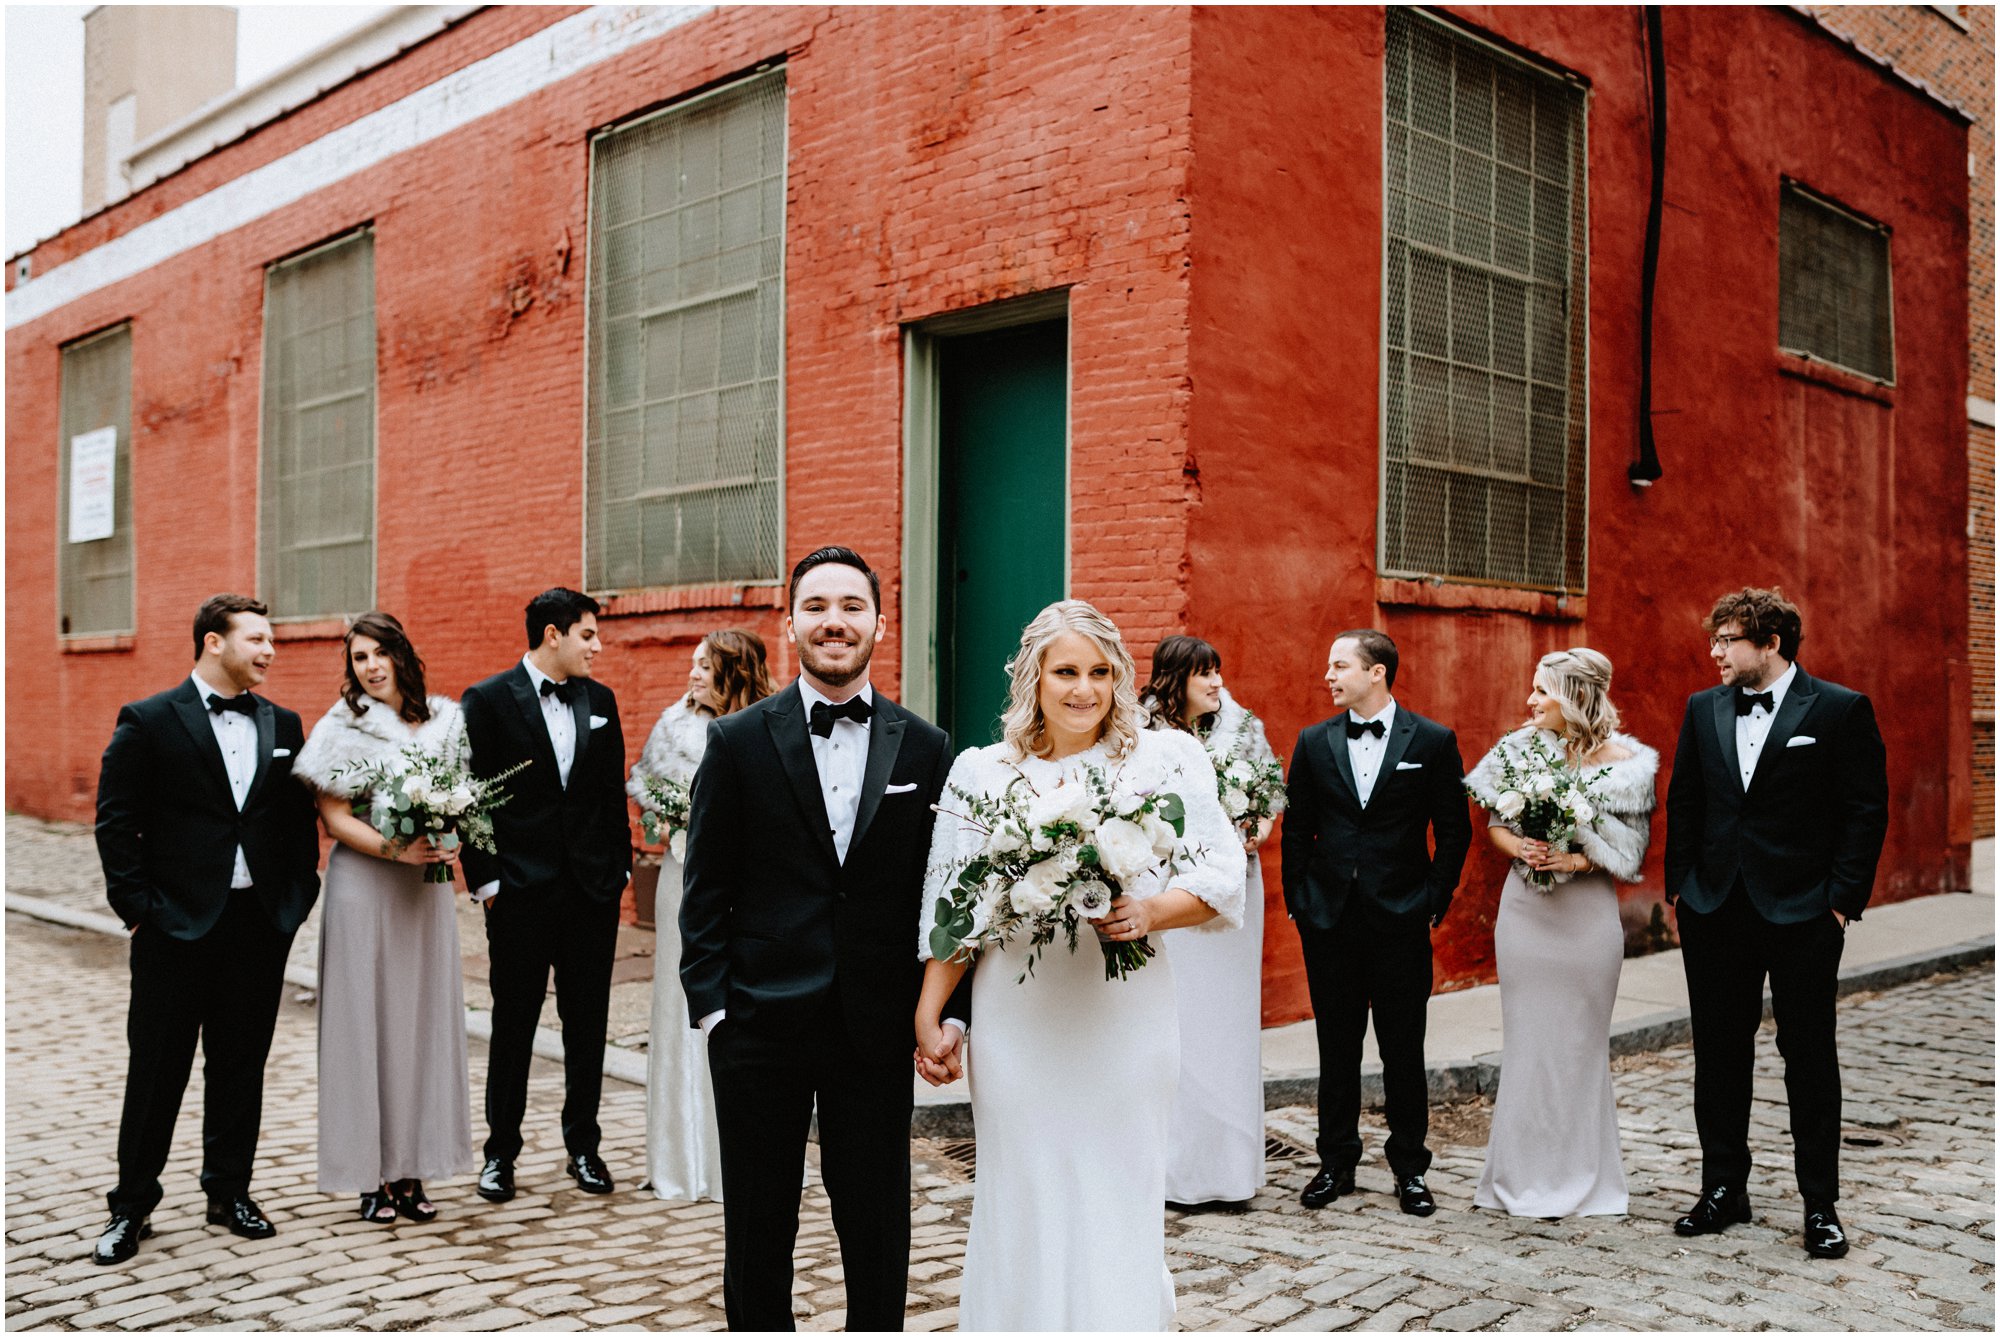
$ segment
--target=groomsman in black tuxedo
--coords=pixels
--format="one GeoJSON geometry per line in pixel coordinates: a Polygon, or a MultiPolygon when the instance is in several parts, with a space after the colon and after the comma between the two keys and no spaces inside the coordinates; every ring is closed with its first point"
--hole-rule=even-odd
{"type": "MultiPolygon", "coordinates": [[[[909,1270],[911,1058],[922,969],[917,956],[919,906],[934,817],[952,759],[948,735],[874,690],[867,671],[875,644],[885,631],[878,578],[852,549],[829,546],[805,556],[791,572],[786,630],[802,664],[799,680],[770,698],[713,722],[693,790],[681,913],[682,977],[691,1016],[707,1035],[721,1146],[725,1235],[724,1304],[732,1330],[791,1330],[793,1261],[807,1132],[816,1104],[822,1171],[841,1248],[850,1331],[901,1330],[909,1270]]],[[[940,1059],[956,1074],[956,1052],[940,1059]]]]}
{"type": "Polygon", "coordinates": [[[474,772],[488,776],[529,763],[505,784],[511,798],[494,812],[494,854],[462,846],[462,858],[475,898],[484,904],[494,1008],[485,1104],[489,1135],[476,1191],[488,1201],[505,1202],[515,1195],[515,1163],[520,1153],[533,1039],[553,970],[564,1050],[565,1100],[561,1113],[567,1172],[586,1193],[610,1193],[615,1185],[599,1153],[601,1130],[598,1120],[610,987],[622,890],[630,876],[630,830],[624,782],[625,752],[615,694],[591,676],[600,645],[595,599],[556,587],[536,596],[526,607],[527,652],[518,664],[467,689],[461,702],[474,772]]]}
{"type": "Polygon", "coordinates": [[[176,687],[122,708],[101,765],[95,833],[111,907],[131,933],[132,990],[127,1025],[130,1058],[117,1150],[120,1180],[109,1196],[111,1219],[93,1249],[97,1264],[116,1264],[134,1257],[162,1194],[160,1181],[198,1040],[204,1053],[203,1186],[210,1221],[249,1239],[269,1238],[275,1230],[247,1193],[260,1129],[263,1072],[282,995],[284,967],[294,934],[319,893],[317,824],[309,792],[289,775],[304,736],[299,715],[255,695],[276,653],[265,604],[226,593],[205,601],[194,618],[194,672],[176,687]]]}
{"type": "Polygon", "coordinates": [[[1361,1047],[1371,1012],[1381,1061],[1389,1135],[1385,1148],[1402,1211],[1428,1217],[1437,1207],[1424,1179],[1429,1165],[1427,1082],[1423,1049],[1428,1001],[1433,981],[1430,930],[1442,923],[1472,839],[1461,758],[1453,731],[1401,707],[1391,695],[1399,661],[1394,641],[1381,631],[1361,629],[1341,633],[1331,646],[1325,678],[1339,715],[1303,730],[1294,750],[1281,841],[1284,896],[1300,936],[1319,1048],[1320,1169],[1301,1194],[1304,1206],[1318,1208],[1355,1189],[1355,1169],[1363,1149],[1359,1128],[1361,1047]]]}
{"type": "Polygon", "coordinates": [[[1887,825],[1886,753],[1868,697],[1808,674],[1795,664],[1803,630],[1799,611],[1776,589],[1746,588],[1720,597],[1704,623],[1721,685],[1690,696],[1675,754],[1667,807],[1666,900],[1676,905],[1696,1056],[1695,1113],[1703,1156],[1703,1195],[1674,1228],[1683,1237],[1708,1233],[1750,1220],[1748,1132],[1755,1042],[1768,977],[1788,1097],[1797,1181],[1805,1206],[1805,1251],[1814,1257],[1841,1258],[1850,1246],[1836,1212],[1841,1096],[1835,1037],[1835,997],[1845,931],[1868,904],[1887,825]]]}

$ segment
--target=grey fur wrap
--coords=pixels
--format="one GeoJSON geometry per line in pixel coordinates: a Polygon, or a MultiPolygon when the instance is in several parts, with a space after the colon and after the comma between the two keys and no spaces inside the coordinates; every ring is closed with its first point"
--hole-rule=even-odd
{"type": "Polygon", "coordinates": [[[293,776],[319,792],[351,799],[359,793],[357,769],[385,759],[413,742],[434,753],[457,757],[462,763],[467,757],[463,716],[457,704],[447,696],[435,695],[427,697],[432,717],[412,731],[389,707],[371,697],[363,697],[364,712],[358,716],[344,699],[337,700],[315,726],[292,766],[293,776]]]}
{"type": "Polygon", "coordinates": [[[716,716],[695,706],[689,698],[683,697],[664,710],[648,736],[640,757],[631,769],[626,791],[644,811],[654,806],[645,791],[645,782],[649,778],[691,781],[705,749],[707,728],[716,716]]]}
{"type": "MultiPolygon", "coordinates": [[[[1631,753],[1631,757],[1587,769],[1601,772],[1592,789],[1598,817],[1594,825],[1579,826],[1571,845],[1600,869],[1621,881],[1637,883],[1650,839],[1650,817],[1656,805],[1655,781],[1659,763],[1657,752],[1628,735],[1614,732],[1609,740],[1631,753]]],[[[1503,737],[1466,776],[1466,786],[1489,811],[1498,797],[1502,772],[1501,753],[1509,753],[1518,767],[1526,753],[1528,737],[1538,731],[1526,725],[1503,737]]],[[[1541,730],[1543,743],[1560,756],[1563,744],[1558,734],[1541,730]]],[[[1503,824],[1519,835],[1519,828],[1495,815],[1490,824],[1503,824]]],[[[1513,865],[1526,880],[1527,868],[1519,859],[1513,865]]],[[[1568,881],[1571,874],[1553,874],[1556,882],[1568,881]]]]}

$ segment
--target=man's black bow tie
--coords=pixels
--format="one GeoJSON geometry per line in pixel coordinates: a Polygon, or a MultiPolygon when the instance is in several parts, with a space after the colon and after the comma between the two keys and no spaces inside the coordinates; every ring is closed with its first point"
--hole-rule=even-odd
{"type": "Polygon", "coordinates": [[[830,706],[825,702],[815,702],[811,708],[809,726],[812,733],[822,738],[830,738],[835,720],[846,718],[864,726],[868,723],[872,714],[872,707],[869,701],[858,695],[841,704],[830,706]]]}
{"type": "Polygon", "coordinates": [[[1749,714],[1754,706],[1761,705],[1768,714],[1774,712],[1774,700],[1772,692],[1754,693],[1739,692],[1736,698],[1736,713],[1740,716],[1749,714]]]}
{"type": "Polygon", "coordinates": [[[255,715],[255,705],[249,693],[242,693],[232,697],[227,697],[211,694],[208,699],[208,708],[211,713],[219,716],[223,711],[233,711],[249,718],[255,715]]]}
{"type": "Polygon", "coordinates": [[[1362,723],[1349,718],[1346,725],[1348,739],[1357,739],[1364,734],[1371,734],[1378,739],[1385,736],[1386,728],[1384,721],[1377,719],[1362,723]]]}
{"type": "Polygon", "coordinates": [[[541,696],[554,696],[566,705],[574,701],[578,687],[576,680],[568,680],[559,683],[551,679],[544,679],[540,687],[541,696]]]}

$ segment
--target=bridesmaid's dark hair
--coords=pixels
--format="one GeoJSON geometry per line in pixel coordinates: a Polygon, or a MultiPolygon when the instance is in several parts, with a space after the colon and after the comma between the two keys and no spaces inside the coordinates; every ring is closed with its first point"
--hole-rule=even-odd
{"type": "Polygon", "coordinates": [[[403,701],[401,717],[409,723],[423,723],[431,718],[426,695],[425,667],[399,620],[388,612],[377,610],[356,616],[343,637],[343,683],[341,695],[357,718],[366,712],[368,696],[355,674],[352,656],[352,641],[358,634],[378,641],[391,663],[403,701]]]}
{"type": "Polygon", "coordinates": [[[1202,639],[1182,634],[1164,638],[1153,651],[1150,677],[1141,695],[1152,699],[1153,718],[1173,728],[1200,733],[1212,726],[1217,712],[1209,712],[1201,716],[1191,731],[1185,719],[1188,702],[1188,681],[1191,676],[1218,671],[1221,666],[1221,656],[1214,646],[1202,639]]]}
{"type": "Polygon", "coordinates": [[[773,690],[768,670],[766,646],[755,632],[737,629],[725,629],[708,634],[702,641],[708,652],[714,692],[723,702],[722,714],[734,713],[771,695],[773,690]]]}

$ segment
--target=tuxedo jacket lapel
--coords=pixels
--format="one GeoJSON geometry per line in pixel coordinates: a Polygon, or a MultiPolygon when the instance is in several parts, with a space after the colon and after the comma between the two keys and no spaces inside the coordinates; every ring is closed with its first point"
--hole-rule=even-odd
{"type": "Polygon", "coordinates": [[[862,786],[854,829],[848,846],[850,855],[858,848],[880,804],[903,738],[905,722],[900,713],[881,696],[877,694],[875,716],[868,729],[869,743],[862,786]]]}
{"type": "Polygon", "coordinates": [[[1348,749],[1345,729],[1350,714],[1344,711],[1327,725],[1326,736],[1336,772],[1346,784],[1348,797],[1360,807],[1358,784],[1353,771],[1348,749]]]}
{"type": "Polygon", "coordinates": [[[1741,780],[1741,766],[1736,744],[1734,688],[1727,688],[1717,692],[1712,707],[1712,717],[1720,753],[1731,791],[1740,795],[1744,790],[1741,780]]]}
{"type": "Polygon", "coordinates": [[[1751,782],[1751,788],[1755,788],[1772,769],[1769,757],[1786,747],[1816,699],[1815,684],[1801,669],[1796,675],[1779,708],[1769,731],[1751,782]]]}
{"type": "Polygon", "coordinates": [[[1387,779],[1394,774],[1398,765],[1404,758],[1414,736],[1416,719],[1407,709],[1399,706],[1395,714],[1395,724],[1385,741],[1385,749],[1376,782],[1376,791],[1381,791],[1387,779]]]}
{"type": "Polygon", "coordinates": [[[581,772],[585,756],[591,742],[590,709],[588,682],[578,679],[571,679],[577,686],[569,704],[572,712],[575,738],[570,777],[573,783],[581,772]]]}
{"type": "Polygon", "coordinates": [[[782,693],[780,702],[766,712],[765,721],[783,769],[792,787],[803,817],[816,833],[817,843],[830,861],[838,861],[807,726],[801,694],[795,682],[782,693]]]}
{"type": "Polygon", "coordinates": [[[204,758],[204,768],[232,810],[235,806],[225,762],[208,717],[208,711],[192,681],[185,681],[174,697],[174,706],[194,745],[196,752],[204,758]]]}
{"type": "Polygon", "coordinates": [[[275,711],[271,703],[261,698],[253,698],[256,706],[255,723],[257,738],[257,755],[255,771],[247,791],[243,807],[246,812],[258,798],[270,772],[275,742],[275,711]]]}
{"type": "Polygon", "coordinates": [[[521,714],[536,761],[559,793],[563,788],[552,741],[532,680],[523,666],[518,663],[508,674],[510,691],[521,714]]]}

